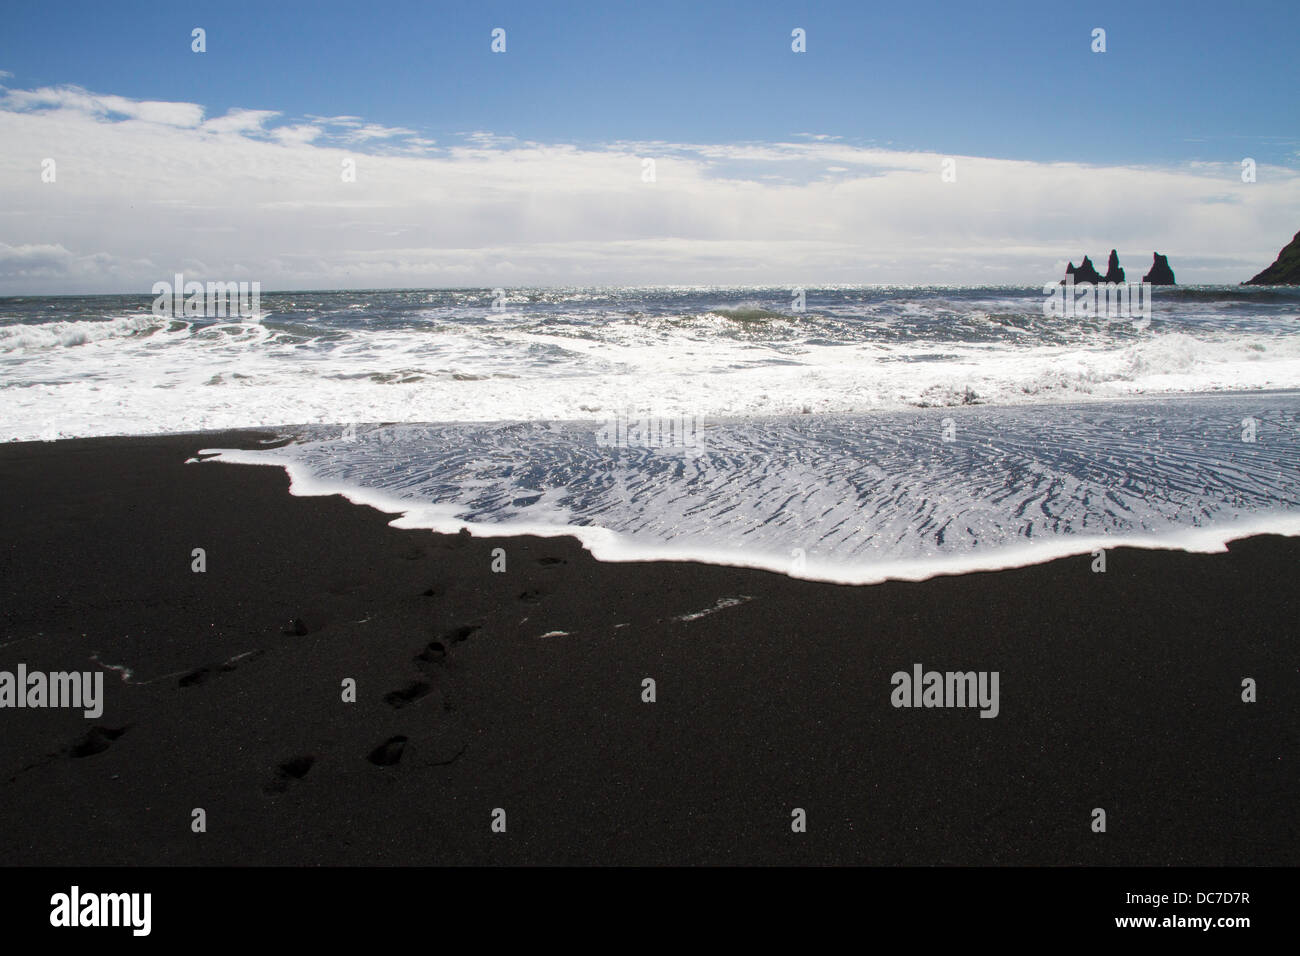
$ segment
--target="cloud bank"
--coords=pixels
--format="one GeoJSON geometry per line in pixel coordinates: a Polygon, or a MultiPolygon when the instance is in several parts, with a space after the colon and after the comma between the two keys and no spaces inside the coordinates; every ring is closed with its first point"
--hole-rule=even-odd
{"type": "MultiPolygon", "coordinates": [[[[778,143],[697,144],[650,141],[583,144],[525,142],[483,131],[466,131],[452,143],[436,143],[415,130],[370,123],[360,116],[288,117],[271,110],[234,109],[211,118],[200,104],[138,100],[65,86],[0,93],[0,294],[143,292],[179,270],[196,279],[260,281],[265,289],[623,284],[657,284],[1040,283],[1060,276],[1067,259],[1101,258],[1115,246],[1131,278],[1140,278],[1155,250],[1168,254],[1181,283],[1242,281],[1267,265],[1300,225],[1300,172],[1260,165],[1255,183],[1243,183],[1238,163],[1151,167],[1042,163],[856,146],[813,132],[778,143]],[[946,159],[954,160],[955,182],[941,176],[946,159]]],[[[1047,117],[1045,135],[1070,135],[1070,127],[1047,117]]]]}

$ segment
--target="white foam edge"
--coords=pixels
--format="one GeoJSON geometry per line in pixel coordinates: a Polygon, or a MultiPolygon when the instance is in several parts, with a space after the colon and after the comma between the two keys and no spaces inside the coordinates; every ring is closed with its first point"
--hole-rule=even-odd
{"type": "Polygon", "coordinates": [[[471,522],[456,517],[458,505],[413,504],[384,492],[313,477],[302,464],[276,456],[272,450],[202,449],[187,464],[212,462],[283,467],[289,478],[291,494],[302,497],[339,495],[350,502],[396,516],[388,524],[402,530],[424,530],[453,535],[466,528],[473,536],[485,538],[522,536],[575,537],[596,560],[609,563],[657,561],[691,562],[768,571],[803,580],[844,585],[867,585],[895,581],[921,582],[936,577],[1008,570],[1120,548],[1175,551],[1204,554],[1227,553],[1230,542],[1267,534],[1300,538],[1300,514],[1268,513],[1218,526],[1182,529],[1154,535],[1055,537],[1030,544],[997,548],[981,554],[967,553],[926,560],[918,559],[852,564],[810,560],[797,569],[794,555],[742,555],[736,550],[683,545],[635,543],[604,527],[512,522],[493,523],[471,522]]]}

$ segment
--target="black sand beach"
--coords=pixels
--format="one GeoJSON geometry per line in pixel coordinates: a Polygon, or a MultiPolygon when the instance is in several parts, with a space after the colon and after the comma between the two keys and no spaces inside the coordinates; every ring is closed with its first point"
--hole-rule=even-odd
{"type": "Polygon", "coordinates": [[[1296,575],[1300,540],[1269,536],[1236,542],[1225,556],[1115,549],[1098,575],[1086,556],[1010,571],[861,587],[828,586],[745,569],[666,563],[598,564],[570,538],[475,538],[390,529],[387,516],[337,498],[295,498],[281,469],[184,462],[200,448],[245,445],[267,436],[244,433],[1,445],[0,669],[85,670],[109,667],[102,718],[67,710],[0,710],[0,864],[796,864],[1295,865],[1300,859],[1295,800],[1300,774],[1296,575]],[[891,706],[891,673],[925,669],[1000,672],[1000,714],[983,720],[975,709],[902,709],[891,706]],[[1258,703],[1241,702],[1242,678],[1258,681],[1258,703]],[[792,809],[807,811],[807,833],[791,832],[792,809]],[[191,571],[192,549],[206,549],[207,572],[191,571]],[[343,679],[356,679],[357,702],[341,701],[343,679]],[[642,702],[642,679],[654,678],[658,700],[642,702]],[[1106,810],[1106,833],[1092,832],[1093,808],[1106,810]],[[506,810],[506,833],[492,832],[493,809],[506,810]],[[505,549],[507,571],[491,572],[494,548],[505,549]],[[193,809],[206,811],[206,833],[191,831],[193,809]],[[692,619],[681,619],[741,596],[750,599],[692,619]]]}

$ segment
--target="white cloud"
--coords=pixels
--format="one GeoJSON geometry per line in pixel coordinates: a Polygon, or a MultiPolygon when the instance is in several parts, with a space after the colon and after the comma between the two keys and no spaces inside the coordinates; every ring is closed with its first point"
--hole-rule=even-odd
{"type": "Polygon", "coordinates": [[[47,285],[50,280],[84,283],[96,281],[119,281],[151,266],[147,260],[125,261],[107,252],[95,252],[79,256],[58,243],[10,245],[0,241],[0,284],[36,280],[47,285]]]}
{"type": "Polygon", "coordinates": [[[373,139],[388,139],[398,136],[406,136],[413,135],[416,131],[401,127],[386,127],[376,124],[365,124],[351,132],[348,138],[353,141],[358,141],[362,142],[373,139]]]}
{"type": "Polygon", "coordinates": [[[1300,219],[1300,174],[1282,167],[1260,167],[1258,183],[1242,184],[1237,163],[1158,167],[1095,166],[956,156],[957,182],[941,181],[941,154],[855,146],[818,134],[802,134],[793,142],[716,145],[646,141],[590,146],[529,142],[476,130],[443,147],[405,127],[381,126],[350,115],[286,120],[276,111],[235,109],[205,122],[199,104],[136,101],[65,86],[0,95],[0,236],[0,293],[143,290],[190,262],[201,264],[211,278],[260,280],[264,288],[605,283],[831,283],[842,282],[1027,283],[1049,281],[1086,254],[1101,262],[1113,246],[1134,278],[1146,270],[1153,250],[1168,254],[1181,282],[1241,281],[1271,262],[1300,219]],[[41,182],[41,160],[57,160],[57,182],[41,182]],[[645,158],[655,159],[656,182],[642,182],[645,158]],[[356,182],[342,177],[348,159],[355,163],[356,182]]]}
{"type": "Polygon", "coordinates": [[[201,126],[204,131],[219,133],[248,132],[261,132],[265,123],[281,114],[276,111],[237,109],[232,109],[224,116],[205,121],[201,126]]]}
{"type": "Polygon", "coordinates": [[[305,145],[320,137],[323,131],[320,126],[305,124],[282,126],[273,130],[272,134],[276,140],[285,145],[305,145]]]}
{"type": "Polygon", "coordinates": [[[93,94],[77,86],[59,86],[30,90],[9,90],[0,101],[0,109],[25,111],[32,110],[45,110],[68,113],[80,113],[97,117],[110,118],[114,115],[156,124],[191,128],[200,122],[204,112],[201,106],[189,103],[133,100],[122,96],[93,94]]]}
{"type": "Polygon", "coordinates": [[[74,258],[71,252],[59,244],[29,244],[14,246],[0,242],[0,278],[7,278],[41,276],[57,276],[66,272],[70,261],[74,258]]]}
{"type": "Polygon", "coordinates": [[[331,117],[325,117],[309,115],[308,119],[330,125],[351,126],[358,126],[362,125],[363,121],[361,117],[348,115],[343,115],[331,117]]]}

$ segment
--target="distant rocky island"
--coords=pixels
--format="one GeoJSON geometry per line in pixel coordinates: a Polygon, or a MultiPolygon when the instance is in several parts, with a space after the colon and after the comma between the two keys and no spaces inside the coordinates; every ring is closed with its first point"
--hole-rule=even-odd
{"type": "MultiPolygon", "coordinates": [[[[1109,255],[1107,273],[1103,276],[1099,274],[1088,256],[1084,257],[1081,265],[1076,268],[1071,260],[1067,267],[1065,279],[1060,281],[1062,285],[1071,280],[1075,283],[1123,283],[1125,279],[1125,271],[1120,267],[1117,251],[1113,249],[1109,255]]],[[[1176,285],[1174,274],[1168,263],[1167,257],[1158,253],[1153,253],[1153,265],[1141,281],[1154,285],[1176,285]]]]}
{"type": "Polygon", "coordinates": [[[1297,233],[1291,241],[1282,249],[1274,263],[1242,284],[1247,285],[1300,285],[1300,232],[1297,233]]]}
{"type": "Polygon", "coordinates": [[[1143,278],[1143,282],[1155,285],[1176,285],[1175,277],[1166,256],[1158,253],[1153,253],[1153,266],[1143,278]]]}
{"type": "MultiPolygon", "coordinates": [[[[1290,242],[1282,249],[1274,263],[1241,285],[1300,285],[1300,232],[1297,232],[1290,242]]],[[[1120,267],[1117,250],[1111,250],[1105,275],[1100,274],[1089,257],[1085,255],[1080,266],[1076,267],[1071,260],[1067,266],[1066,277],[1059,283],[1064,286],[1068,282],[1098,284],[1125,282],[1125,270],[1120,267]]],[[[1175,277],[1166,256],[1155,251],[1151,268],[1143,277],[1142,281],[1151,285],[1176,285],[1175,277]]]]}

